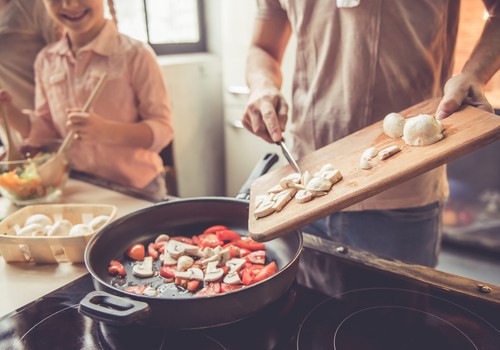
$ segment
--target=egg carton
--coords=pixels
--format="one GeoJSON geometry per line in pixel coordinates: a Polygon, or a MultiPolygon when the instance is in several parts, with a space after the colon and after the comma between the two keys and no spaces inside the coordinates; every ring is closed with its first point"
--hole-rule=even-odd
{"type": "Polygon", "coordinates": [[[117,214],[117,206],[101,204],[41,204],[24,207],[10,215],[0,222],[0,253],[6,262],[16,262],[57,263],[67,261],[74,263],[80,263],[84,261],[84,252],[87,244],[93,235],[112,221],[117,214]],[[28,218],[35,214],[45,214],[54,221],[67,220],[73,225],[80,224],[87,224],[95,217],[102,215],[110,217],[98,230],[87,234],[74,236],[18,236],[18,233],[28,218]]]}

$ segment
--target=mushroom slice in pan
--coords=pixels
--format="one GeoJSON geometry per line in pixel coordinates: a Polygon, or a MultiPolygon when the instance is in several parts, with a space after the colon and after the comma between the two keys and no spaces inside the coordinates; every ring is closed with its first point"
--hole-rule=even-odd
{"type": "Polygon", "coordinates": [[[186,279],[191,280],[196,280],[203,281],[204,279],[203,271],[200,269],[196,267],[192,267],[187,270],[182,272],[175,272],[175,277],[178,278],[186,279]]]}
{"type": "Polygon", "coordinates": [[[202,257],[204,256],[199,247],[174,240],[169,240],[167,244],[167,251],[172,257],[177,258],[182,255],[186,254],[191,255],[202,257]]]}
{"type": "Polygon", "coordinates": [[[151,256],[147,256],[142,263],[143,264],[138,264],[134,266],[132,272],[134,276],[141,278],[145,278],[153,276],[154,273],[153,268],[153,260],[151,256]]]}
{"type": "Polygon", "coordinates": [[[223,269],[217,267],[217,262],[210,262],[207,266],[205,276],[203,279],[206,282],[213,282],[218,280],[222,277],[224,273],[223,269]]]}
{"type": "Polygon", "coordinates": [[[189,256],[183,255],[182,257],[181,255],[177,261],[177,270],[180,271],[185,271],[189,268],[194,264],[194,260],[193,258],[189,256]]]}
{"type": "Polygon", "coordinates": [[[173,257],[167,252],[161,256],[160,258],[162,261],[164,266],[165,265],[177,265],[177,261],[179,261],[173,257]]]}
{"type": "Polygon", "coordinates": [[[234,258],[229,260],[224,264],[230,268],[229,273],[236,272],[240,270],[241,270],[246,263],[247,261],[246,259],[238,258],[234,258]]]}
{"type": "Polygon", "coordinates": [[[238,272],[234,271],[229,273],[224,277],[223,282],[227,284],[242,284],[242,282],[238,272]]]}

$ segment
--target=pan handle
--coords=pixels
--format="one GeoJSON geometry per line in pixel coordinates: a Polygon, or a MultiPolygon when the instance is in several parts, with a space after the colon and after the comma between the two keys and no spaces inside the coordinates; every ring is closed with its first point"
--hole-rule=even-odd
{"type": "Polygon", "coordinates": [[[272,166],[277,162],[279,158],[276,153],[266,153],[264,156],[256,165],[248,178],[237,194],[236,198],[248,200],[250,196],[250,191],[252,183],[258,178],[263,175],[267,173],[272,166]]]}
{"type": "Polygon", "coordinates": [[[116,296],[103,291],[93,291],[85,296],[80,303],[79,308],[79,312],[95,320],[109,324],[120,325],[125,325],[133,323],[141,319],[148,317],[150,313],[150,308],[148,304],[143,302],[116,296]]]}

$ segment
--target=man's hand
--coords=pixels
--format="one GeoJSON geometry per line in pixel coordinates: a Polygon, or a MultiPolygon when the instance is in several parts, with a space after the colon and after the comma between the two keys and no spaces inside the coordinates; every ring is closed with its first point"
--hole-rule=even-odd
{"type": "Polygon", "coordinates": [[[282,133],[285,129],[288,117],[288,105],[280,91],[274,87],[267,87],[265,88],[258,88],[253,90],[250,95],[249,101],[242,119],[242,122],[246,129],[270,143],[274,143],[282,140],[282,133]]]}
{"type": "Polygon", "coordinates": [[[479,82],[473,75],[465,73],[460,73],[448,80],[444,88],[444,95],[440,103],[436,112],[436,119],[441,120],[448,117],[453,113],[457,111],[460,106],[464,104],[470,105],[489,112],[493,113],[493,109],[487,100],[484,94],[484,85],[479,82]]]}

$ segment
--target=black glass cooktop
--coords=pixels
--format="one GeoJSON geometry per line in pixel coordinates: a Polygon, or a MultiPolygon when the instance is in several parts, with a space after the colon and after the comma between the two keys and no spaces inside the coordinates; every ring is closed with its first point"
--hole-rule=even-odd
{"type": "Polygon", "coordinates": [[[500,299],[495,286],[484,286],[456,276],[441,274],[434,276],[433,270],[404,264],[399,272],[397,264],[380,264],[380,260],[366,260],[364,256],[332,244],[305,237],[306,247],[301,255],[300,272],[289,290],[276,302],[246,319],[225,326],[193,331],[173,331],[136,324],[125,326],[112,326],[94,321],[78,312],[78,303],[88,293],[94,290],[91,276],[87,275],[47,295],[0,319],[0,349],[173,349],[204,350],[219,349],[242,350],[293,349],[320,350],[325,349],[358,350],[469,349],[496,350],[500,349],[500,299]]]}

